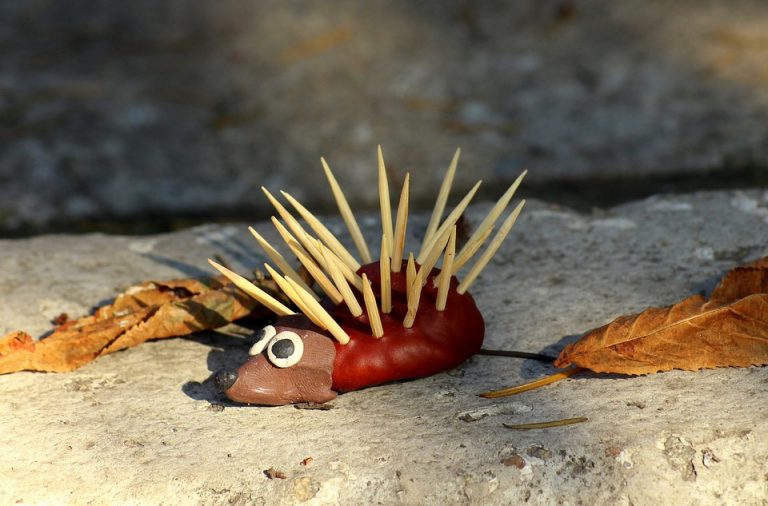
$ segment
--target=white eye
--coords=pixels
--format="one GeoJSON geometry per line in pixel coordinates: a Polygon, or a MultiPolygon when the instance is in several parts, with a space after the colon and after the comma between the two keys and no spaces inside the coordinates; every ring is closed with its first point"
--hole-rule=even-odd
{"type": "Polygon", "coordinates": [[[249,355],[252,356],[260,354],[265,348],[269,342],[271,338],[277,334],[275,327],[271,325],[267,325],[255,334],[256,340],[252,346],[249,351],[249,355]]]}
{"type": "Polygon", "coordinates": [[[290,331],[283,331],[272,338],[267,348],[267,355],[270,361],[276,366],[281,368],[285,368],[293,366],[301,359],[304,348],[303,341],[299,335],[290,331]]]}

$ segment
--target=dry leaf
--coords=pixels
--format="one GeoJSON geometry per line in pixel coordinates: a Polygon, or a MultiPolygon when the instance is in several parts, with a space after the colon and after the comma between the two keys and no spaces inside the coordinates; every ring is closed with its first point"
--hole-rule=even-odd
{"type": "MultiPolygon", "coordinates": [[[[130,288],[118,296],[113,303],[99,308],[91,316],[66,321],[46,338],[36,341],[27,333],[19,331],[11,333],[0,339],[0,375],[24,370],[58,372],[71,371],[102,355],[137,345],[147,340],[185,335],[201,330],[216,328],[249,315],[268,316],[269,311],[234,287],[223,277],[216,278],[184,279],[161,282],[148,282],[130,288]]],[[[275,291],[270,281],[262,281],[261,287],[275,291]]]]}
{"type": "Polygon", "coordinates": [[[753,294],[768,293],[768,257],[764,257],[749,264],[737,267],[728,272],[721,280],[710,296],[710,303],[715,303],[726,304],[748,296],[753,294]]]}
{"type": "Polygon", "coordinates": [[[724,276],[708,300],[698,295],[690,297],[670,307],[652,308],[635,315],[621,316],[609,324],[587,333],[581,340],[566,347],[555,362],[556,367],[565,367],[572,364],[599,372],[639,375],[674,369],[691,370],[719,367],[742,367],[768,364],[768,256],[750,264],[733,269],[724,276]]]}

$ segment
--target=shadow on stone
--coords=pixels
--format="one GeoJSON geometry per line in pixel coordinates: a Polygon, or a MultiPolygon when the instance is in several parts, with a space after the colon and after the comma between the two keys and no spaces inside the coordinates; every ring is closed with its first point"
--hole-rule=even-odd
{"type": "Polygon", "coordinates": [[[225,367],[233,367],[240,364],[248,358],[248,350],[251,344],[246,335],[239,336],[217,331],[209,332],[200,332],[183,338],[210,347],[207,359],[207,366],[211,374],[203,382],[189,381],[182,386],[182,391],[189,397],[196,400],[204,400],[215,404],[234,405],[220,392],[216,389],[213,383],[213,377],[216,372],[225,367]]]}
{"type": "MultiPolygon", "coordinates": [[[[520,378],[533,380],[537,378],[553,374],[560,370],[549,363],[533,360],[519,359],[504,357],[474,357],[464,365],[470,364],[478,360],[520,360],[519,371],[520,378]]],[[[566,335],[556,342],[546,346],[536,353],[557,357],[566,346],[579,340],[587,331],[582,333],[566,335]]],[[[626,379],[632,377],[627,375],[584,372],[579,374],[575,377],[592,377],[602,379],[626,379]]],[[[508,367],[501,363],[501,367],[508,367]]]]}
{"type": "Polygon", "coordinates": [[[150,253],[142,254],[142,256],[161,265],[168,266],[178,271],[182,274],[189,277],[196,277],[211,276],[211,271],[199,267],[182,261],[161,255],[150,253]]]}
{"type": "Polygon", "coordinates": [[[189,397],[195,400],[202,400],[214,403],[224,402],[226,399],[223,395],[215,389],[209,377],[204,382],[190,381],[186,383],[182,386],[182,391],[189,397]]]}
{"type": "Polygon", "coordinates": [[[562,337],[556,342],[548,345],[542,349],[539,353],[540,353],[557,357],[564,348],[569,344],[571,344],[579,340],[586,332],[581,333],[566,335],[562,337]]]}

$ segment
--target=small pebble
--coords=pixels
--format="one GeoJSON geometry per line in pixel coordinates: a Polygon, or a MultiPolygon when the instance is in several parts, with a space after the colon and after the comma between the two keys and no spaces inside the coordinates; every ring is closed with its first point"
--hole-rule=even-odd
{"type": "Polygon", "coordinates": [[[271,467],[263,471],[265,475],[265,476],[271,480],[274,479],[286,479],[287,477],[285,473],[272,467],[271,467]]]}

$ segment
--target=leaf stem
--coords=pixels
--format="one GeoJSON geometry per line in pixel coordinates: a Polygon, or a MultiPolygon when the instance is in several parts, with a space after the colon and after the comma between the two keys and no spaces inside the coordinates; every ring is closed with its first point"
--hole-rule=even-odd
{"type": "Polygon", "coordinates": [[[574,374],[586,370],[583,368],[576,367],[560,372],[535,380],[531,382],[499,390],[487,392],[478,395],[481,397],[488,398],[496,398],[508,396],[532,390],[564,379],[574,374]]]}
{"type": "Polygon", "coordinates": [[[556,427],[580,423],[588,421],[588,417],[578,417],[574,418],[570,418],[558,420],[542,422],[521,424],[502,424],[506,428],[516,430],[526,430],[548,428],[556,427]]]}

